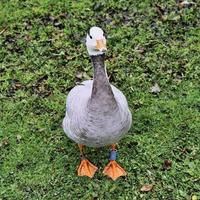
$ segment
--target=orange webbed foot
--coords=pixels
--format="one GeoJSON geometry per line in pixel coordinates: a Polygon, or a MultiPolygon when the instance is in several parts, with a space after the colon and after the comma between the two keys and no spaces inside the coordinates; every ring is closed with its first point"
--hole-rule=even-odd
{"type": "Polygon", "coordinates": [[[119,177],[121,176],[125,176],[127,174],[123,168],[114,160],[110,160],[109,164],[105,167],[103,173],[108,176],[112,178],[114,180],[115,180],[119,177]]]}
{"type": "Polygon", "coordinates": [[[91,178],[93,177],[98,168],[87,160],[86,158],[83,158],[81,161],[80,165],[78,169],[78,176],[87,176],[91,178]]]}

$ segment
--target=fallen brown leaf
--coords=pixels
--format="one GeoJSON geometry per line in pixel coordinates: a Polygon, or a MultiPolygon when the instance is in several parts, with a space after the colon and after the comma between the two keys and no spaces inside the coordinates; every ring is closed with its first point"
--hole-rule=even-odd
{"type": "Polygon", "coordinates": [[[164,8],[157,4],[155,6],[157,7],[155,8],[157,13],[158,13],[159,17],[162,19],[165,13],[165,12],[164,8]]]}
{"type": "Polygon", "coordinates": [[[153,188],[153,184],[145,184],[145,186],[144,184],[140,190],[142,192],[148,192],[152,190],[153,188]]]}
{"type": "Polygon", "coordinates": [[[19,83],[15,83],[14,87],[16,88],[14,89],[18,89],[21,88],[22,85],[19,83]]]}
{"type": "Polygon", "coordinates": [[[61,13],[55,18],[63,18],[61,19],[67,18],[67,13],[61,13]]]}
{"type": "Polygon", "coordinates": [[[25,40],[29,42],[30,41],[32,40],[32,37],[28,35],[27,34],[24,38],[25,40]]]}
{"type": "Polygon", "coordinates": [[[163,170],[169,170],[172,166],[172,161],[170,160],[165,160],[163,164],[163,170]]]}

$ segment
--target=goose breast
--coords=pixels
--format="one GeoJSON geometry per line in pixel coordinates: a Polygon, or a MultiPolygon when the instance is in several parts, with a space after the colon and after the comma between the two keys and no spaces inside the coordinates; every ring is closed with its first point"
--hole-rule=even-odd
{"type": "Polygon", "coordinates": [[[67,98],[66,109],[66,113],[65,117],[63,121],[63,126],[64,130],[68,137],[77,143],[92,147],[98,147],[112,144],[118,142],[121,137],[128,131],[131,125],[132,119],[131,113],[128,108],[128,104],[126,99],[122,92],[112,85],[111,86],[114,96],[118,105],[116,109],[108,112],[103,112],[101,108],[93,111],[88,110],[88,103],[91,97],[93,81],[89,80],[90,81],[85,81],[81,84],[76,86],[70,91],[67,98]]]}

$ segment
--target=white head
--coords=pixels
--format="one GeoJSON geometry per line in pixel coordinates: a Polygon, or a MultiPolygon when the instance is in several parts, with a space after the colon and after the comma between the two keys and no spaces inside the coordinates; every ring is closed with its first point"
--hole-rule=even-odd
{"type": "Polygon", "coordinates": [[[90,28],[89,33],[87,35],[86,40],[86,44],[89,55],[98,55],[102,54],[107,50],[106,45],[106,38],[105,38],[103,30],[101,28],[97,27],[93,26],[95,27],[90,28]]]}

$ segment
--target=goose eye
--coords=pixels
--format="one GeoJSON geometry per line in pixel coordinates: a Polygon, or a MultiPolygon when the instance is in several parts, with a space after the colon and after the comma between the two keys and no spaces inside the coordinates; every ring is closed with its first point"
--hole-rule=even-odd
{"type": "Polygon", "coordinates": [[[90,39],[92,39],[92,37],[93,36],[89,35],[90,39]]]}

